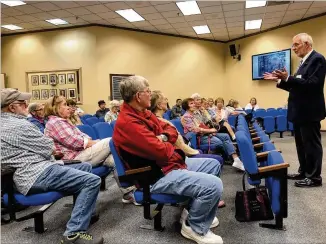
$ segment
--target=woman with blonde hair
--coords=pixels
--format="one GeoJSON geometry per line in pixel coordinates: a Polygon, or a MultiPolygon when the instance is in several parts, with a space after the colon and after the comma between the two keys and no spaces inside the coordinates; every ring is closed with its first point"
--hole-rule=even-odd
{"type": "Polygon", "coordinates": [[[258,109],[259,109],[259,107],[257,103],[257,99],[254,97],[253,96],[250,100],[250,102],[246,105],[245,110],[254,110],[254,111],[258,109]]]}
{"type": "Polygon", "coordinates": [[[104,118],[105,121],[109,123],[113,121],[117,120],[121,104],[118,100],[112,100],[111,102],[110,100],[109,107],[110,111],[107,112],[104,118]]]}

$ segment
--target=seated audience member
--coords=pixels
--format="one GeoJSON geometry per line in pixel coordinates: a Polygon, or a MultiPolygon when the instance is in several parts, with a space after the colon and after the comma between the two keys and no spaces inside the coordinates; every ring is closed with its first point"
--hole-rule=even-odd
{"type": "Polygon", "coordinates": [[[138,168],[146,166],[151,166],[153,171],[151,192],[186,196],[192,198],[188,211],[184,209],[181,220],[182,224],[181,234],[185,237],[202,244],[211,243],[223,243],[222,238],[209,230],[212,227],[217,225],[217,221],[216,215],[218,203],[222,193],[222,182],[217,176],[219,167],[215,160],[207,159],[199,159],[187,158],[185,163],[184,155],[181,150],[176,149],[174,145],[178,137],[178,134],[175,128],[160,120],[147,109],[151,104],[151,92],[147,80],[140,76],[131,76],[120,82],[120,92],[124,100],[123,106],[116,123],[113,138],[119,154],[131,168],[138,168]]]}
{"type": "Polygon", "coordinates": [[[109,107],[110,111],[106,113],[105,118],[104,116],[105,121],[109,123],[116,120],[118,117],[119,112],[120,108],[120,102],[116,100],[112,100],[111,102],[110,100],[109,107]]]}
{"type": "Polygon", "coordinates": [[[186,112],[181,119],[182,125],[183,125],[185,134],[192,132],[197,134],[199,138],[201,144],[209,144],[215,149],[219,147],[223,147],[228,156],[232,156],[234,161],[232,166],[243,171],[244,171],[244,167],[237,154],[228,134],[222,133],[217,133],[217,130],[214,128],[208,128],[203,121],[199,116],[195,117],[196,108],[195,104],[194,99],[190,98],[186,98],[188,99],[183,100],[182,105],[183,109],[187,111],[186,112]]]}
{"type": "Polygon", "coordinates": [[[70,160],[78,160],[92,163],[93,167],[100,165],[104,161],[104,165],[113,166],[113,161],[112,156],[109,157],[110,153],[109,144],[110,138],[99,140],[93,140],[87,135],[83,133],[76,127],[71,124],[68,120],[71,114],[71,109],[67,106],[66,99],[62,96],[53,96],[45,104],[45,115],[48,119],[45,130],[45,135],[53,139],[54,140],[55,148],[57,154],[64,154],[63,159],[70,160]]]}
{"type": "Polygon", "coordinates": [[[96,111],[96,117],[98,118],[105,117],[106,113],[110,111],[107,107],[106,109],[106,104],[104,100],[99,100],[101,101],[98,101],[99,110],[96,111]]]}
{"type": "Polygon", "coordinates": [[[75,126],[77,125],[81,125],[83,124],[77,112],[76,102],[75,101],[71,99],[67,99],[67,105],[70,109],[71,113],[70,117],[67,119],[69,123],[70,123],[75,126]]]}
{"type": "Polygon", "coordinates": [[[182,101],[181,99],[177,99],[176,101],[176,105],[173,106],[171,112],[171,120],[173,119],[180,118],[182,115],[182,109],[181,105],[182,101]]]}
{"type": "Polygon", "coordinates": [[[259,109],[259,107],[257,103],[257,101],[255,97],[254,97],[252,98],[251,98],[249,103],[246,105],[245,110],[254,110],[254,111],[258,109],[259,109]]]}
{"type": "Polygon", "coordinates": [[[80,116],[83,116],[84,115],[84,111],[78,106],[77,105],[77,99],[75,98],[72,99],[76,105],[76,114],[80,116]]]}
{"type": "Polygon", "coordinates": [[[228,105],[227,104],[226,108],[229,112],[229,113],[233,115],[242,114],[246,114],[244,110],[243,112],[243,109],[239,106],[239,102],[237,100],[231,99],[230,98],[228,105]]]}
{"type": "Polygon", "coordinates": [[[208,98],[208,109],[215,111],[216,110],[216,106],[214,104],[214,99],[212,98],[208,98]]]}
{"type": "Polygon", "coordinates": [[[62,161],[56,161],[53,156],[53,140],[45,136],[34,126],[26,120],[27,113],[27,105],[26,100],[31,99],[31,94],[20,92],[14,89],[1,89],[1,166],[15,169],[14,177],[15,186],[19,192],[24,195],[47,192],[48,191],[59,191],[65,194],[76,196],[76,200],[61,243],[66,244],[80,243],[99,244],[103,243],[103,237],[96,238],[86,233],[89,225],[92,214],[95,210],[95,205],[100,188],[101,178],[91,173],[91,166],[87,163],[82,163],[73,165],[65,166],[62,161]]]}
{"type": "Polygon", "coordinates": [[[37,126],[42,133],[44,133],[44,131],[45,125],[47,121],[44,117],[44,107],[42,104],[36,103],[30,103],[28,107],[28,111],[31,116],[26,118],[28,119],[27,120],[37,126]]]}

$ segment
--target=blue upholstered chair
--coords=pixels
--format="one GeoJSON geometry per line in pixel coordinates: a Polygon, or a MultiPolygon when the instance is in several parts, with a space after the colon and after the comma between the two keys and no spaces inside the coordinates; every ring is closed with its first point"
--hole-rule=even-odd
{"type": "Polygon", "coordinates": [[[181,135],[184,135],[184,129],[183,127],[180,119],[174,119],[170,121],[176,128],[181,135]]]}
{"type": "Polygon", "coordinates": [[[105,121],[104,117],[101,117],[97,119],[99,120],[97,121],[101,122],[105,122],[105,121]]]}
{"type": "Polygon", "coordinates": [[[284,133],[287,129],[287,119],[285,115],[278,115],[276,118],[276,131],[280,133],[280,138],[283,138],[283,131],[284,133]]]}
{"type": "Polygon", "coordinates": [[[170,120],[171,118],[171,110],[167,110],[163,115],[163,118],[167,120],[170,120]]]}
{"type": "Polygon", "coordinates": [[[110,125],[111,126],[113,131],[114,131],[115,123],[116,125],[116,120],[115,120],[111,122],[110,125]]]}
{"type": "Polygon", "coordinates": [[[288,207],[287,198],[287,169],[290,165],[288,163],[284,163],[284,161],[280,153],[276,151],[272,151],[268,152],[267,161],[267,166],[259,167],[257,159],[251,142],[248,138],[244,131],[237,131],[236,134],[236,138],[238,145],[242,161],[244,165],[246,171],[248,175],[248,183],[255,186],[260,185],[262,179],[266,178],[266,183],[271,201],[272,210],[275,216],[275,224],[260,224],[261,227],[282,230],[284,229],[283,222],[283,218],[287,218],[287,211],[288,207]]]}
{"type": "Polygon", "coordinates": [[[268,135],[270,135],[275,132],[275,121],[274,117],[270,116],[265,116],[264,119],[263,124],[265,131],[268,135]]]}
{"type": "MultiPolygon", "coordinates": [[[[154,228],[150,228],[158,231],[162,231],[165,227],[162,227],[162,209],[165,204],[178,204],[183,203],[189,200],[187,197],[171,195],[169,194],[152,194],[150,191],[150,186],[148,180],[151,173],[151,166],[135,169],[126,170],[125,166],[117,152],[113,140],[110,140],[110,148],[113,155],[116,167],[117,174],[119,178],[120,183],[126,185],[132,185],[134,181],[137,181],[139,187],[134,194],[136,202],[142,204],[144,208],[144,218],[150,220],[154,219],[154,228]],[[156,209],[151,213],[150,204],[157,204],[156,209]]],[[[149,229],[149,226],[141,226],[141,228],[149,229]]]]}
{"type": "Polygon", "coordinates": [[[89,125],[77,125],[76,127],[81,131],[86,134],[94,140],[98,139],[98,137],[97,137],[95,132],[91,126],[89,125]]]}
{"type": "Polygon", "coordinates": [[[235,127],[236,123],[236,118],[238,117],[234,115],[230,115],[228,118],[228,122],[231,126],[235,127]]]}
{"type": "Polygon", "coordinates": [[[106,122],[100,122],[93,125],[93,128],[98,139],[103,139],[108,138],[113,136],[113,130],[110,124],[106,122]]]}
{"type": "Polygon", "coordinates": [[[100,122],[98,118],[96,117],[91,117],[86,119],[86,123],[91,126],[99,122],[100,122]]]}

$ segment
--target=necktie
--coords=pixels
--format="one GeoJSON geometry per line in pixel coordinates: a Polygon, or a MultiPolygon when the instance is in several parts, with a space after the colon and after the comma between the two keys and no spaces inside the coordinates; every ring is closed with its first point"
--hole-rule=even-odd
{"type": "Polygon", "coordinates": [[[303,60],[301,60],[299,64],[295,73],[295,75],[296,75],[303,63],[303,60]]]}

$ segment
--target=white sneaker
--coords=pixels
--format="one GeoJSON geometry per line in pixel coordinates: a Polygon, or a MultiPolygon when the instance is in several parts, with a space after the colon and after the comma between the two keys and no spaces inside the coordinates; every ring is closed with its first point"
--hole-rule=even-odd
{"type": "Polygon", "coordinates": [[[134,192],[132,191],[123,195],[122,202],[126,204],[132,203],[137,206],[143,205],[138,203],[137,203],[134,197],[134,192]]]}
{"type": "Polygon", "coordinates": [[[200,235],[193,231],[189,225],[188,227],[184,221],[182,225],[181,233],[184,237],[194,241],[199,244],[223,244],[223,241],[221,237],[217,235],[210,231],[205,235],[200,235]]]}
{"type": "Polygon", "coordinates": [[[233,163],[232,166],[242,171],[245,171],[244,165],[243,164],[240,160],[239,158],[236,158],[233,163]]]}
{"type": "MultiPolygon", "coordinates": [[[[189,212],[188,214],[188,211],[184,208],[180,218],[180,224],[182,224],[187,220],[189,212]]],[[[214,228],[218,226],[219,225],[219,221],[217,217],[214,217],[214,219],[210,227],[210,228],[214,228]]]]}

